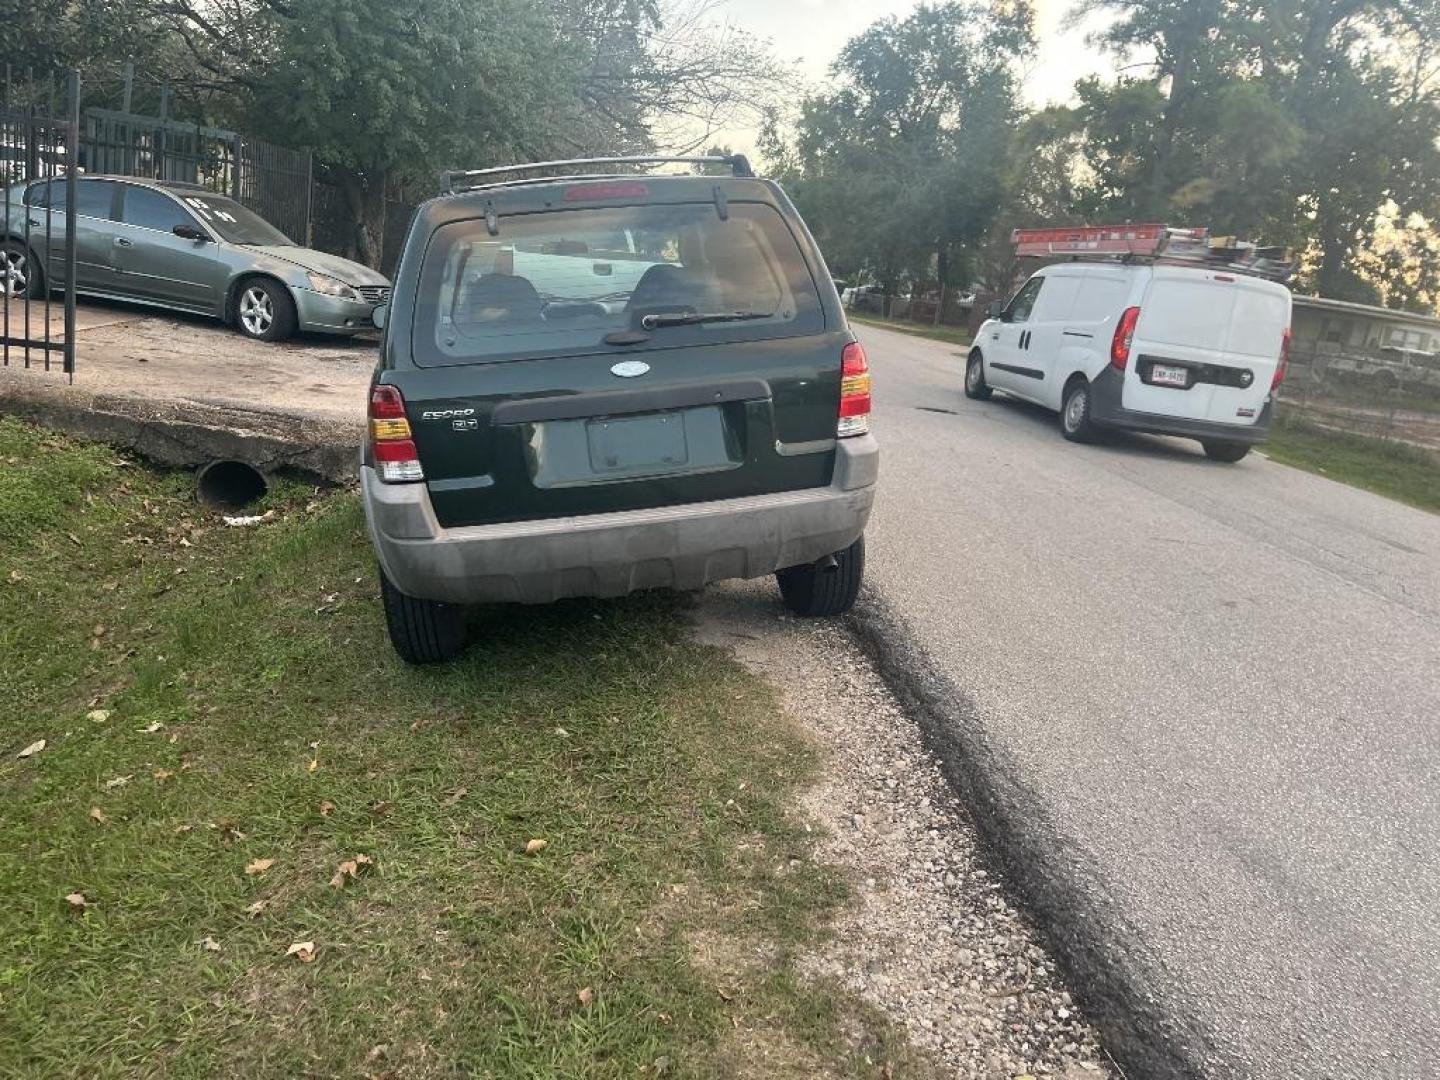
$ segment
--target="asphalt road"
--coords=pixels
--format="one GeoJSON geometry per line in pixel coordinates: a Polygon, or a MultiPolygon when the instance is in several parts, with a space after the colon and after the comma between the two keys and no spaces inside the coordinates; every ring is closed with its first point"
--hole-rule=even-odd
{"type": "Polygon", "coordinates": [[[1063,441],[1055,416],[1013,400],[969,401],[961,392],[962,359],[954,346],[859,326],[876,377],[875,429],[883,444],[882,485],[868,537],[867,582],[874,598],[862,616],[893,677],[910,680],[954,773],[980,792],[984,831],[1050,929],[1131,1075],[1189,1072],[1214,1077],[1440,1077],[1440,518],[1252,455],[1237,466],[1209,462],[1187,441],[1125,435],[1091,448],[1063,441]]]}

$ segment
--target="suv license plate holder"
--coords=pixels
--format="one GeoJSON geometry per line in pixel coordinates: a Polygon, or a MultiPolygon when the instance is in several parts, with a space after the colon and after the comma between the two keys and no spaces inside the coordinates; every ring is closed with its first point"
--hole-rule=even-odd
{"type": "Polygon", "coordinates": [[[626,474],[649,469],[660,471],[684,469],[690,463],[684,421],[681,412],[640,416],[589,420],[586,427],[591,468],[597,475],[626,474]]]}
{"type": "Polygon", "coordinates": [[[1190,377],[1190,372],[1188,368],[1176,365],[1154,364],[1149,369],[1147,381],[1153,385],[1185,389],[1189,387],[1190,377]]]}

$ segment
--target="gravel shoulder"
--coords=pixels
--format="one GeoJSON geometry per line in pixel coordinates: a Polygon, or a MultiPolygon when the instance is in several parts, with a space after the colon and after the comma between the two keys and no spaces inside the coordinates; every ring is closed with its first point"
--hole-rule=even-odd
{"type": "Polygon", "coordinates": [[[823,778],[808,791],[802,811],[821,835],[821,855],[844,870],[852,885],[854,900],[833,926],[833,939],[807,963],[809,974],[856,993],[888,1016],[949,1075],[964,1077],[1060,1077],[1067,1080],[1119,1076],[1028,920],[1010,904],[984,856],[970,815],[954,796],[919,727],[907,716],[844,623],[794,619],[780,609],[769,582],[732,583],[706,591],[698,609],[696,634],[703,641],[726,649],[775,688],[786,711],[822,752],[823,778]]]}

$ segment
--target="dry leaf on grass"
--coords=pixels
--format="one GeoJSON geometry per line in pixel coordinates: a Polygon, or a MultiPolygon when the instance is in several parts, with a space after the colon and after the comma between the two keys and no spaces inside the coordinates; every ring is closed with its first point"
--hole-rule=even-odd
{"type": "Polygon", "coordinates": [[[108,790],[112,790],[128,783],[133,774],[129,775],[117,776],[107,780],[103,786],[108,790]]]}
{"type": "Polygon", "coordinates": [[[342,861],[337,868],[329,883],[332,888],[343,888],[347,877],[353,879],[357,877],[361,866],[372,865],[372,860],[364,854],[359,854],[353,859],[342,861]]]}
{"type": "Polygon", "coordinates": [[[198,943],[205,951],[216,952],[221,952],[221,946],[212,936],[207,936],[198,943]]]}
{"type": "Polygon", "coordinates": [[[157,771],[152,775],[156,781],[162,783],[174,777],[174,772],[169,770],[162,769],[157,771]]]}
{"type": "Polygon", "coordinates": [[[101,709],[94,709],[86,714],[86,719],[92,722],[102,723],[108,720],[111,714],[111,710],[101,709]]]}
{"type": "Polygon", "coordinates": [[[82,893],[76,892],[67,895],[65,898],[73,909],[84,909],[92,905],[82,893]]]}
{"type": "Polygon", "coordinates": [[[312,941],[293,943],[286,951],[286,957],[295,956],[303,963],[310,963],[314,958],[316,944],[312,941]]]}
{"type": "Polygon", "coordinates": [[[42,751],[46,748],[47,740],[42,738],[34,742],[23,749],[17,754],[17,758],[27,758],[42,751]]]}
{"type": "Polygon", "coordinates": [[[594,999],[594,993],[592,988],[587,986],[581,989],[577,994],[577,998],[580,1004],[586,1006],[590,1005],[594,999]]]}
{"type": "Polygon", "coordinates": [[[455,789],[443,802],[443,806],[448,807],[454,807],[468,793],[468,789],[462,786],[455,789]]]}
{"type": "Polygon", "coordinates": [[[261,858],[253,861],[245,867],[245,873],[249,875],[256,875],[264,873],[274,864],[275,860],[268,858],[261,858]]]}
{"type": "Polygon", "coordinates": [[[526,855],[532,855],[537,854],[545,849],[549,845],[547,840],[539,838],[533,838],[526,843],[524,850],[526,855]]]}
{"type": "Polygon", "coordinates": [[[321,802],[319,809],[320,816],[328,818],[332,814],[335,809],[334,804],[328,800],[321,802]]]}
{"type": "Polygon", "coordinates": [[[142,733],[152,734],[161,730],[165,726],[159,721],[155,721],[143,727],[136,730],[142,733]]]}
{"type": "Polygon", "coordinates": [[[109,820],[101,808],[97,806],[93,806],[90,810],[89,817],[98,824],[104,824],[109,820]]]}
{"type": "Polygon", "coordinates": [[[246,913],[253,917],[257,917],[270,905],[270,900],[266,899],[260,899],[251,904],[246,907],[246,913]]]}
{"type": "Polygon", "coordinates": [[[318,770],[319,766],[318,758],[312,758],[307,765],[307,772],[313,773],[318,770]]]}
{"type": "Polygon", "coordinates": [[[382,800],[371,805],[369,809],[372,815],[379,817],[387,815],[393,811],[395,807],[395,802],[388,800],[382,800]]]}

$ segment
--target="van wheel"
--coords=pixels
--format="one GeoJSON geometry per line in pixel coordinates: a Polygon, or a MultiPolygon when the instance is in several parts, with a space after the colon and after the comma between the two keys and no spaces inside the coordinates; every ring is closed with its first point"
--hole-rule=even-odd
{"type": "Polygon", "coordinates": [[[976,400],[987,400],[991,398],[993,391],[986,383],[984,376],[982,354],[977,350],[971,353],[967,361],[965,376],[964,392],[967,397],[976,400]]]}
{"type": "Polygon", "coordinates": [[[815,563],[779,570],[776,575],[783,602],[795,614],[806,617],[833,616],[843,614],[852,608],[858,595],[864,573],[864,540],[862,536],[847,548],[815,563]]]}
{"type": "Polygon", "coordinates": [[[1062,403],[1061,416],[1062,432],[1065,438],[1071,441],[1083,443],[1093,442],[1097,436],[1098,429],[1091,419],[1090,407],[1091,399],[1090,384],[1082,377],[1077,377],[1066,387],[1062,403]]]}
{"type": "Polygon", "coordinates": [[[1207,457],[1213,460],[1230,463],[1237,462],[1244,458],[1249,452],[1251,448],[1249,444],[1229,441],[1211,440],[1202,440],[1202,447],[1207,457]]]}
{"type": "Polygon", "coordinates": [[[465,648],[465,610],[462,606],[415,598],[404,594],[391,582],[382,567],[380,574],[382,600],[390,639],[395,650],[404,662],[414,665],[449,661],[459,656],[465,648]]]}

